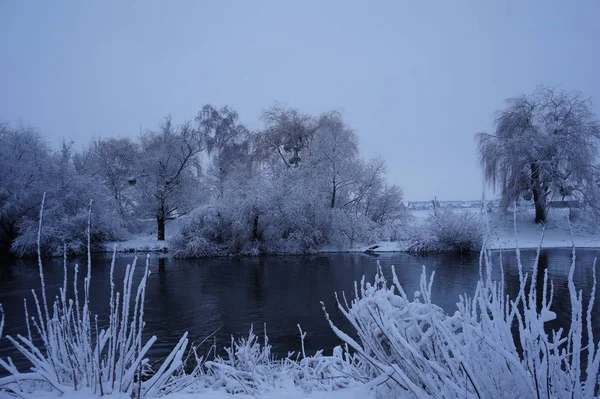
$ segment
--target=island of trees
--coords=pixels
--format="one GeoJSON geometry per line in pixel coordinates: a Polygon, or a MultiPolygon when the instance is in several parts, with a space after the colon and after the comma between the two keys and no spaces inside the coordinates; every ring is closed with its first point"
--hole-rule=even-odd
{"type": "Polygon", "coordinates": [[[185,217],[183,229],[172,241],[175,254],[181,256],[240,254],[307,253],[325,245],[349,246],[390,236],[404,214],[401,187],[386,182],[386,165],[382,158],[365,159],[360,155],[357,135],[337,111],[316,116],[304,114],[295,109],[275,106],[262,113],[264,127],[259,131],[250,131],[239,121],[238,114],[229,107],[217,108],[205,104],[193,120],[177,124],[168,116],[162,119],[157,129],[141,134],[138,139],[108,137],[95,139],[82,152],[75,151],[72,144],[65,141],[57,152],[51,149],[39,132],[30,126],[1,124],[0,131],[0,241],[4,249],[20,256],[36,252],[38,214],[44,191],[46,195],[42,249],[47,255],[84,253],[89,204],[93,200],[91,234],[94,243],[123,240],[137,232],[139,219],[155,220],[157,240],[165,240],[165,225],[168,220],[185,217]]]}
{"type": "MultiPolygon", "coordinates": [[[[358,136],[337,111],[312,116],[291,108],[274,106],[262,112],[262,128],[254,132],[245,127],[233,108],[205,105],[193,119],[176,124],[169,115],[161,120],[156,129],[141,133],[137,139],[109,137],[95,139],[81,151],[75,151],[72,143],[64,142],[59,150],[52,149],[36,129],[23,125],[0,124],[0,249],[22,257],[37,251],[38,217],[42,196],[46,193],[44,224],[41,237],[42,252],[49,255],[85,253],[90,200],[93,200],[91,234],[93,244],[125,240],[139,233],[141,221],[153,221],[157,240],[165,240],[168,220],[181,219],[181,227],[170,239],[170,251],[180,257],[311,253],[328,246],[337,249],[406,237],[406,217],[402,189],[386,180],[386,163],[380,156],[366,159],[359,152],[358,136]]],[[[545,223],[550,200],[570,201],[597,218],[600,202],[598,152],[600,129],[590,99],[576,93],[541,86],[532,93],[507,99],[506,107],[496,113],[493,132],[475,135],[484,176],[500,192],[500,208],[504,210],[517,201],[531,201],[535,209],[535,223],[545,223]]],[[[471,214],[436,212],[421,230],[414,229],[412,250],[480,250],[483,222],[471,214]]]]}

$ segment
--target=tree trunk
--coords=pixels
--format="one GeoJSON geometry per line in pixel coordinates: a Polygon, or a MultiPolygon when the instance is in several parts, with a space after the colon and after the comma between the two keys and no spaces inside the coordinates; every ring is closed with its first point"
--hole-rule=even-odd
{"type": "Polygon", "coordinates": [[[252,238],[257,241],[261,239],[261,235],[259,229],[259,214],[257,213],[256,212],[253,218],[252,238]]]}
{"type": "Polygon", "coordinates": [[[532,177],[532,190],[533,198],[535,206],[535,223],[537,224],[546,222],[546,209],[545,196],[542,190],[539,179],[539,166],[535,163],[531,163],[532,177]]]}
{"type": "Polygon", "coordinates": [[[538,223],[542,223],[542,224],[546,222],[546,210],[545,205],[543,201],[540,197],[542,196],[540,192],[539,188],[533,190],[533,194],[535,206],[535,223],[540,224],[538,223]]]}
{"type": "Polygon", "coordinates": [[[334,180],[334,182],[332,192],[330,208],[332,209],[335,208],[336,196],[336,185],[334,180]]]}
{"type": "Polygon", "coordinates": [[[157,217],[158,233],[158,241],[164,241],[165,239],[165,219],[161,217],[157,217]]]}

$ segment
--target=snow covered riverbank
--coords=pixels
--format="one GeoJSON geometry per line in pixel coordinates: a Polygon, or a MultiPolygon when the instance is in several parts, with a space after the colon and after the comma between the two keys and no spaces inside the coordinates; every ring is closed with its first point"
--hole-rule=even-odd
{"type": "MultiPolygon", "coordinates": [[[[550,209],[549,219],[545,226],[534,223],[534,211],[528,209],[517,213],[517,232],[515,237],[514,221],[512,213],[503,214],[495,212],[487,215],[489,228],[488,247],[494,250],[507,250],[516,248],[517,244],[520,249],[536,249],[539,245],[543,235],[542,248],[571,248],[574,242],[576,248],[600,248],[600,230],[590,222],[582,219],[571,220],[571,230],[569,226],[569,209],[550,209]]],[[[366,252],[379,253],[408,251],[411,244],[410,229],[417,230],[422,226],[430,211],[424,210],[412,211],[413,219],[408,228],[407,239],[402,241],[385,241],[367,245],[353,247],[349,252],[366,252]]],[[[469,209],[468,212],[473,212],[483,219],[484,215],[477,209],[469,209]]]]}
{"type": "MultiPolygon", "coordinates": [[[[515,234],[514,217],[512,212],[502,213],[497,211],[486,215],[482,214],[479,209],[474,208],[463,211],[475,213],[489,227],[488,248],[495,250],[509,250],[518,247],[522,249],[537,249],[541,242],[541,248],[571,248],[574,242],[575,248],[600,248],[600,228],[580,214],[570,216],[569,209],[550,209],[548,222],[544,225],[534,223],[534,209],[524,209],[517,213],[517,230],[515,234]],[[569,222],[569,217],[574,219],[569,222]],[[484,219],[487,215],[487,223],[484,219]]],[[[356,252],[364,252],[368,250],[375,252],[403,252],[409,250],[411,243],[411,231],[421,228],[431,211],[425,210],[411,211],[413,218],[407,227],[406,239],[402,241],[385,241],[369,245],[358,246],[351,251],[356,252]]]]}
{"type": "MultiPolygon", "coordinates": [[[[498,212],[488,214],[489,232],[488,246],[493,250],[507,249],[514,249],[518,241],[519,248],[528,249],[538,248],[542,234],[542,226],[534,223],[533,210],[526,209],[517,214],[517,241],[516,243],[512,213],[503,214],[498,212]]],[[[184,220],[168,221],[166,231],[167,241],[157,241],[154,224],[149,221],[146,225],[141,234],[125,241],[105,243],[104,247],[107,252],[112,252],[116,246],[117,252],[168,252],[169,246],[169,239],[177,233],[183,224],[184,220]]],[[[408,251],[412,242],[411,238],[421,227],[431,211],[427,210],[410,210],[411,217],[406,226],[404,235],[405,239],[396,241],[384,241],[355,246],[351,248],[343,249],[332,246],[322,248],[320,252],[325,253],[356,252],[370,252],[377,253],[400,252],[408,251]]],[[[569,211],[565,209],[550,209],[549,220],[545,227],[542,248],[570,248],[572,244],[568,220],[569,211]]],[[[571,224],[573,235],[573,240],[577,248],[600,248],[600,230],[585,220],[575,219],[571,224]]],[[[477,217],[485,218],[479,209],[474,208],[463,211],[476,213],[477,217]]]]}

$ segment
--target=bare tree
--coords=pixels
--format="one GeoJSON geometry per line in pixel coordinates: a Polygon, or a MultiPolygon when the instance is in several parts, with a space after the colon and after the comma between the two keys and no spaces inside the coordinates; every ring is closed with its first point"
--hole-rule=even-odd
{"type": "Polygon", "coordinates": [[[187,213],[197,205],[198,179],[200,169],[199,154],[204,148],[203,141],[199,132],[188,122],[176,127],[172,124],[171,117],[167,116],[160,125],[160,132],[148,132],[140,137],[141,151],[141,160],[140,177],[137,182],[140,195],[140,205],[145,212],[157,220],[158,240],[165,240],[165,221],[174,219],[187,213]]]}
{"type": "Polygon", "coordinates": [[[352,207],[355,213],[361,213],[365,215],[369,213],[368,206],[369,198],[379,193],[385,185],[385,177],[387,173],[387,167],[384,159],[379,156],[375,156],[367,162],[361,162],[360,169],[360,175],[357,183],[353,186],[350,198],[344,203],[342,207],[352,207]]]}
{"type": "Polygon", "coordinates": [[[497,113],[494,133],[477,133],[476,140],[485,179],[501,191],[501,205],[505,210],[510,203],[522,197],[533,199],[535,206],[535,223],[545,223],[547,216],[547,201],[554,194],[578,198],[586,196],[586,188],[597,173],[595,164],[597,160],[598,140],[600,136],[600,126],[593,113],[591,101],[580,94],[541,87],[530,95],[524,95],[508,99],[506,108],[497,113]]]}

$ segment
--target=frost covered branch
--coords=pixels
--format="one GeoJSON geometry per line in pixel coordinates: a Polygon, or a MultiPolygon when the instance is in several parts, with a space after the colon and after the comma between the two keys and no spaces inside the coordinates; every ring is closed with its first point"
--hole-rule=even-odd
{"type": "MultiPolygon", "coordinates": [[[[325,313],[335,334],[354,349],[355,356],[361,359],[358,367],[372,379],[386,378],[396,383],[382,388],[386,394],[403,393],[422,398],[506,397],[506,392],[511,392],[511,397],[600,398],[597,376],[600,364],[599,346],[594,341],[592,326],[592,309],[595,298],[593,293],[586,305],[583,301],[581,291],[577,292],[573,282],[575,259],[574,255],[569,276],[569,284],[572,318],[568,334],[561,330],[547,334],[544,324],[557,316],[552,310],[553,288],[545,271],[542,287],[537,287],[537,260],[530,277],[522,272],[523,268],[519,260],[520,289],[516,298],[511,299],[504,293],[504,282],[491,281],[491,258],[488,253],[481,253],[486,273],[482,275],[473,297],[461,296],[457,310],[453,315],[447,315],[431,301],[433,274],[428,278],[424,268],[419,289],[411,300],[404,292],[393,269],[391,286],[387,282],[380,267],[373,283],[362,282],[355,292],[356,298],[349,304],[338,299],[338,307],[356,330],[358,342],[337,328],[325,313]],[[513,333],[515,324],[519,332],[513,333]]],[[[593,292],[596,288],[595,266],[593,292]]]]}

